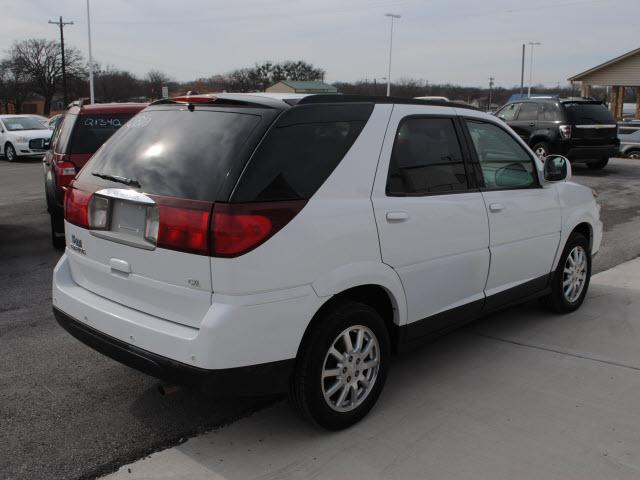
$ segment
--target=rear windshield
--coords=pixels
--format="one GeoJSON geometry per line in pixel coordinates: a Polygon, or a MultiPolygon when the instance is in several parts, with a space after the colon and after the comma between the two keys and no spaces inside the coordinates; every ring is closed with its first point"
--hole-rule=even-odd
{"type": "Polygon", "coordinates": [[[121,184],[98,178],[91,173],[122,177],[137,181],[141,186],[141,191],[153,194],[198,200],[214,201],[217,193],[234,163],[240,162],[244,157],[243,152],[248,140],[261,121],[260,114],[197,108],[193,111],[185,109],[148,110],[141,113],[124,125],[104,147],[95,154],[79,175],[78,182],[127,188],[121,184]]]}
{"type": "Polygon", "coordinates": [[[123,125],[131,118],[133,117],[134,113],[121,113],[118,114],[83,115],[78,116],[71,138],[70,148],[68,153],[74,154],[87,153],[93,153],[123,125]]]}
{"type": "Polygon", "coordinates": [[[567,113],[569,121],[572,123],[580,125],[599,124],[608,124],[615,125],[616,123],[612,115],[604,105],[600,104],[576,103],[564,103],[565,110],[567,113]]]}

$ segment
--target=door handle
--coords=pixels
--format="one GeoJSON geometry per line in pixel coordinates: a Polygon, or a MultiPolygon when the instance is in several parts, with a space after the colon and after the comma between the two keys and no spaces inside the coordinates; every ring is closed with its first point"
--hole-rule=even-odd
{"type": "Polygon", "coordinates": [[[409,219],[409,215],[407,212],[403,211],[391,211],[386,213],[386,218],[388,222],[400,222],[409,219]]]}
{"type": "Polygon", "coordinates": [[[130,265],[127,261],[115,258],[111,258],[109,261],[110,268],[119,272],[127,274],[131,273],[131,269],[130,265]]]}
{"type": "Polygon", "coordinates": [[[503,210],[504,208],[504,206],[502,204],[498,203],[493,203],[489,205],[489,208],[491,212],[499,212],[503,210]]]}
{"type": "Polygon", "coordinates": [[[533,122],[529,124],[529,126],[534,127],[535,126],[535,122],[534,124],[533,122]]]}

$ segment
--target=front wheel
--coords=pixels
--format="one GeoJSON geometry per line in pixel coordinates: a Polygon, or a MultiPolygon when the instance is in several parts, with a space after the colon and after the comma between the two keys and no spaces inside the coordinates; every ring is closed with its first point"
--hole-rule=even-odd
{"type": "Polygon", "coordinates": [[[290,397],[294,407],[306,417],[322,427],[331,430],[343,429],[361,420],[375,404],[382,390],[386,377],[390,355],[390,343],[389,334],[384,322],[376,310],[365,304],[349,301],[335,305],[321,315],[305,341],[298,358],[291,386],[290,397]]]}
{"type": "Polygon", "coordinates": [[[7,161],[12,162],[18,159],[15,149],[12,144],[8,143],[5,146],[5,157],[7,161]]]}
{"type": "Polygon", "coordinates": [[[591,254],[588,240],[581,233],[575,232],[569,237],[551,282],[551,293],[541,299],[544,305],[559,313],[569,313],[579,308],[585,297],[589,286],[591,273],[591,254]]]}
{"type": "Polygon", "coordinates": [[[640,159],[640,150],[632,150],[627,152],[626,157],[630,159],[640,159]]]}
{"type": "Polygon", "coordinates": [[[588,168],[594,170],[600,170],[604,168],[605,168],[609,161],[608,157],[604,158],[603,158],[596,162],[592,163],[587,163],[588,168]]]}

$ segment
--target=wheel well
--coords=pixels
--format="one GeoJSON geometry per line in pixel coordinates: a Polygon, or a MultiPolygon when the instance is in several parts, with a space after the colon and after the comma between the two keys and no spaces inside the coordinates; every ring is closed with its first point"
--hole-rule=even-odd
{"type": "Polygon", "coordinates": [[[591,225],[586,222],[584,222],[579,224],[573,229],[572,233],[576,232],[580,233],[586,237],[589,243],[589,246],[591,249],[592,245],[592,229],[591,225]]]}
{"type": "Polygon", "coordinates": [[[378,285],[371,284],[354,287],[333,295],[324,303],[316,313],[307,327],[304,334],[298,350],[299,353],[303,346],[308,339],[310,333],[320,320],[324,312],[341,302],[345,300],[363,303],[375,309],[383,319],[388,330],[392,345],[397,345],[398,329],[394,319],[397,312],[390,294],[386,289],[378,285]]]}
{"type": "Polygon", "coordinates": [[[548,139],[542,136],[536,136],[531,139],[529,143],[532,148],[534,147],[536,143],[542,142],[547,144],[548,146],[550,142],[548,139]]]}

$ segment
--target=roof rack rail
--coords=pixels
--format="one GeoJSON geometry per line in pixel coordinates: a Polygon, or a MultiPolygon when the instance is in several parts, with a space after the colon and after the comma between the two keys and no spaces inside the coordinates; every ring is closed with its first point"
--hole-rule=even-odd
{"type": "Polygon", "coordinates": [[[314,94],[302,98],[295,104],[299,105],[329,103],[360,103],[397,104],[413,104],[418,105],[441,106],[474,110],[479,110],[473,106],[457,103],[452,101],[436,100],[423,100],[411,98],[374,96],[362,95],[323,94],[314,94]]]}

